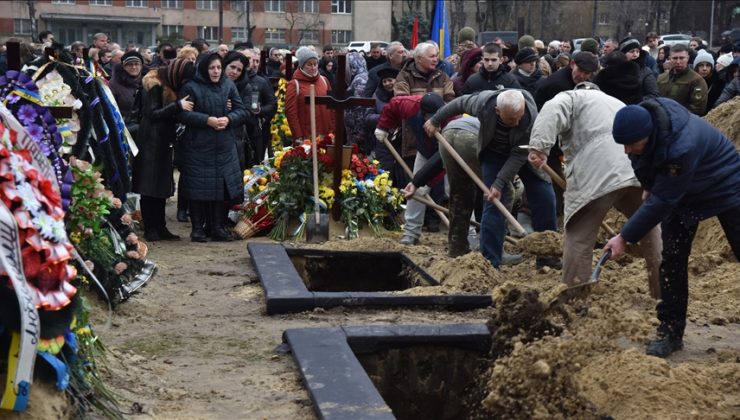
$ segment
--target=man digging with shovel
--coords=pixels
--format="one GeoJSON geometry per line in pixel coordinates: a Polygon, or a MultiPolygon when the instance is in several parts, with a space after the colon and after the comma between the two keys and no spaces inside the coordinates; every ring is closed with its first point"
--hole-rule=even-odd
{"type": "MultiPolygon", "coordinates": [[[[574,90],[561,92],[543,106],[534,124],[529,145],[529,162],[538,169],[547,165],[547,155],[559,136],[566,163],[565,175],[564,213],[563,282],[569,286],[588,281],[591,274],[593,251],[600,225],[612,205],[629,218],[642,203],[642,188],[620,146],[613,142],[612,131],[613,116],[624,106],[622,102],[600,91],[597,86],[589,82],[581,82],[574,90]]],[[[660,230],[657,226],[647,232],[640,242],[641,251],[647,262],[650,295],[657,300],[660,294],[658,283],[661,247],[660,230]]]]}
{"type": "Polygon", "coordinates": [[[634,243],[661,222],[663,246],[660,280],[661,299],[656,308],[659,322],[656,339],[648,343],[646,354],[665,357],[682,348],[688,301],[688,261],[694,236],[701,220],[717,216],[736,258],[740,261],[740,156],[731,142],[718,130],[673,100],[666,98],[656,98],[622,108],[616,113],[612,131],[614,140],[623,146],[629,157],[636,176],[647,193],[646,199],[624,226],[620,234],[609,240],[603,249],[611,251],[613,260],[623,254],[626,243],[634,243]]]}
{"type": "MultiPolygon", "coordinates": [[[[520,147],[529,145],[530,131],[537,115],[537,109],[534,100],[529,92],[517,89],[504,89],[495,91],[485,91],[457,98],[440,109],[424,125],[425,132],[431,136],[438,132],[441,123],[454,116],[466,113],[477,117],[480,122],[477,150],[485,185],[490,186],[484,206],[481,224],[481,253],[497,269],[501,264],[506,225],[506,217],[492,202],[501,199],[508,185],[517,173],[524,184],[529,204],[532,211],[534,230],[538,232],[557,229],[555,197],[548,175],[536,170],[527,164],[527,152],[520,147]]],[[[545,266],[560,268],[561,264],[558,258],[538,257],[536,261],[537,268],[545,266]]]]}

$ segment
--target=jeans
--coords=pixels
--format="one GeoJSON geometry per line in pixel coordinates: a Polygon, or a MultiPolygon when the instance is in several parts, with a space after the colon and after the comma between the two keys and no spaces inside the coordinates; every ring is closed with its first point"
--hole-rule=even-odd
{"type": "MultiPolygon", "coordinates": [[[[550,230],[557,231],[557,222],[555,202],[555,195],[551,183],[541,178],[526,164],[519,170],[518,174],[524,185],[528,202],[532,215],[532,226],[535,232],[550,230]]],[[[500,266],[506,229],[506,218],[491,202],[485,201],[481,223],[480,247],[483,255],[496,269],[500,266]]],[[[483,181],[487,186],[491,186],[496,179],[499,172],[507,160],[508,156],[485,151],[480,156],[483,181]]],[[[508,186],[501,192],[504,200],[508,200],[511,195],[507,194],[508,186]]]]}
{"type": "MultiPolygon", "coordinates": [[[[417,239],[421,236],[421,232],[424,221],[426,206],[417,200],[408,200],[407,203],[405,213],[405,223],[403,229],[403,236],[408,236],[417,239]]],[[[414,164],[413,171],[415,173],[425,165],[428,159],[419,153],[417,152],[414,164]]],[[[417,189],[417,194],[422,195],[427,194],[431,188],[424,186],[417,189]]]]}

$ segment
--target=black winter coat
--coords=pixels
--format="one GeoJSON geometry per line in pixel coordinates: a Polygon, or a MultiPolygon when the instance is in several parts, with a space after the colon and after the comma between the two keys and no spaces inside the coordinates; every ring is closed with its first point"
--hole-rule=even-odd
{"type": "Polygon", "coordinates": [[[470,76],[465,83],[463,90],[464,95],[486,90],[499,90],[501,85],[504,88],[521,88],[521,87],[517,80],[510,74],[505,71],[505,65],[501,64],[495,73],[487,72],[484,67],[481,66],[480,71],[476,74],[470,76]]]}
{"type": "Polygon", "coordinates": [[[634,60],[640,67],[639,78],[641,88],[644,100],[656,98],[660,95],[657,84],[657,79],[651,68],[646,65],[646,61],[648,53],[642,49],[640,57],[634,60]]]}
{"type": "Polygon", "coordinates": [[[142,83],[141,96],[140,122],[137,138],[137,144],[139,151],[133,162],[133,191],[145,196],[160,198],[167,198],[171,196],[173,191],[173,157],[172,146],[176,140],[175,129],[177,121],[177,116],[182,109],[174,91],[161,83],[155,70],[145,76],[142,83]]]}
{"type": "Polygon", "coordinates": [[[124,121],[129,121],[131,118],[131,113],[134,103],[134,99],[136,91],[141,85],[141,76],[135,78],[130,76],[120,63],[114,66],[113,73],[109,86],[114,96],[119,109],[124,121]]]}
{"type": "Polygon", "coordinates": [[[572,71],[569,66],[560,69],[547,78],[543,78],[538,81],[535,86],[535,93],[534,97],[538,110],[549,100],[562,91],[571,90],[576,86],[572,78],[572,71]]]}
{"type": "Polygon", "coordinates": [[[186,127],[182,140],[182,193],[187,199],[202,201],[240,201],[242,196],[242,175],[240,170],[236,147],[236,136],[239,126],[243,124],[247,116],[241,97],[234,83],[223,76],[215,84],[202,75],[208,71],[202,71],[203,65],[207,69],[210,56],[201,60],[198,71],[194,79],[186,83],[179,94],[180,98],[187,96],[194,102],[194,111],[179,113],[179,119],[186,127]],[[227,116],[231,122],[225,130],[217,131],[206,124],[210,116],[217,117],[227,116]],[[227,99],[231,101],[231,111],[227,109],[227,99]]]}
{"type": "Polygon", "coordinates": [[[537,66],[532,74],[528,76],[520,72],[518,68],[513,69],[509,74],[513,76],[517,81],[521,87],[529,92],[534,96],[535,92],[535,85],[543,76],[539,66],[537,66]]]}
{"type": "Polygon", "coordinates": [[[627,104],[637,104],[643,101],[643,91],[640,82],[640,67],[635,61],[626,61],[625,62],[608,66],[601,70],[596,76],[593,81],[603,92],[627,104]]]}

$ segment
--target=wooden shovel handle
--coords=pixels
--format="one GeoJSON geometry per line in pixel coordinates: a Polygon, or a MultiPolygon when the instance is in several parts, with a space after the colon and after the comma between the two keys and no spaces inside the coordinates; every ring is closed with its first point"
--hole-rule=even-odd
{"type": "MultiPolygon", "coordinates": [[[[485,194],[489,193],[489,189],[483,182],[474,172],[459,154],[454,149],[440,132],[435,132],[435,136],[439,142],[455,160],[458,164],[470,177],[481,190],[485,194]]],[[[493,203],[501,213],[505,216],[507,220],[516,230],[525,235],[527,233],[525,230],[498,199],[494,199],[493,203]]]]}
{"type": "MultiPolygon", "coordinates": [[[[388,140],[387,138],[383,138],[383,143],[386,147],[391,153],[395,159],[401,166],[409,178],[413,179],[413,173],[403,159],[388,140]]],[[[427,194],[419,197],[424,197],[428,200],[420,199],[414,196],[413,198],[426,204],[433,208],[440,218],[445,226],[449,228],[449,220],[446,216],[449,212],[446,213],[435,207],[430,205],[430,202],[436,205],[430,197],[427,194]]]]}
{"type": "MultiPolygon", "coordinates": [[[[566,184],[565,180],[556,173],[549,165],[545,163],[542,168],[561,189],[566,190],[566,184]]],[[[605,232],[606,232],[611,236],[615,236],[618,234],[603,220],[600,225],[605,232]]]]}

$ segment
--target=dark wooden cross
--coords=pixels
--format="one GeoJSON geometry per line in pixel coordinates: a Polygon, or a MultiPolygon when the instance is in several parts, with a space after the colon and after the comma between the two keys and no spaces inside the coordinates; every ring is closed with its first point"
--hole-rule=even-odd
{"type": "MultiPolygon", "coordinates": [[[[260,64],[258,70],[259,74],[267,75],[266,70],[266,65],[268,57],[268,50],[262,49],[260,52],[260,64]]],[[[292,63],[292,54],[288,53],[285,57],[285,76],[286,80],[291,80],[293,72],[292,63]]],[[[280,77],[273,76],[268,78],[274,87],[277,87],[280,77]]]]}
{"type": "MultiPolygon", "coordinates": [[[[338,199],[340,195],[339,187],[340,187],[342,175],[342,162],[343,146],[346,142],[344,119],[344,111],[349,108],[357,106],[362,107],[371,107],[375,106],[375,99],[371,98],[355,97],[347,97],[346,84],[346,54],[340,54],[337,58],[337,77],[335,90],[332,91],[332,96],[320,96],[316,97],[315,101],[317,105],[325,105],[335,110],[335,126],[334,153],[333,160],[334,164],[333,179],[333,187],[335,199],[332,211],[332,216],[334,220],[339,220],[341,215],[341,206],[338,199]]],[[[310,98],[306,96],[305,101],[308,105],[310,98]]]]}

